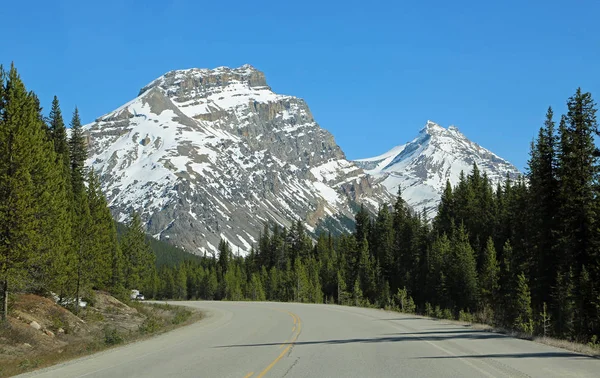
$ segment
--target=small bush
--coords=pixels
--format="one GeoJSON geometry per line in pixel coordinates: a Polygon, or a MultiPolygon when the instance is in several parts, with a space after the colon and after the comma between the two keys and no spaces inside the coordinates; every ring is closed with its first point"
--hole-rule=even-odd
{"type": "Polygon", "coordinates": [[[164,304],[154,303],[150,305],[152,306],[152,307],[157,309],[166,310],[164,311],[169,311],[174,307],[166,303],[164,304]]]}
{"type": "Polygon", "coordinates": [[[600,343],[597,335],[593,335],[590,341],[589,343],[588,341],[588,346],[589,346],[595,349],[600,349],[600,343]]]}
{"type": "Polygon", "coordinates": [[[438,304],[437,306],[436,304],[434,312],[434,317],[439,319],[443,318],[443,312],[438,304]]]}
{"type": "Polygon", "coordinates": [[[32,360],[26,359],[19,364],[19,367],[23,370],[27,370],[35,368],[39,366],[41,360],[37,359],[32,360]]]}
{"type": "Polygon", "coordinates": [[[174,317],[171,322],[175,325],[180,324],[184,322],[189,319],[192,314],[192,312],[188,310],[184,309],[178,309],[176,312],[174,317]]]}
{"type": "Polygon", "coordinates": [[[460,310],[459,313],[459,319],[457,320],[470,323],[474,322],[473,321],[473,316],[471,313],[460,310]]]}
{"type": "Polygon", "coordinates": [[[95,321],[99,322],[104,320],[105,319],[102,313],[88,309],[85,312],[82,316],[86,321],[95,321]]]}
{"type": "Polygon", "coordinates": [[[94,291],[92,290],[91,290],[83,296],[81,300],[87,303],[87,306],[91,307],[95,307],[96,303],[96,295],[94,291]]]}
{"type": "Polygon", "coordinates": [[[474,322],[482,324],[493,325],[494,323],[494,313],[491,307],[489,306],[485,306],[484,308],[479,311],[475,313],[473,318],[474,322]]]}
{"type": "Polygon", "coordinates": [[[147,318],[139,327],[139,329],[140,333],[145,334],[150,334],[155,332],[159,330],[162,326],[162,322],[155,316],[151,315],[147,317],[147,318]]]}
{"type": "Polygon", "coordinates": [[[442,312],[442,316],[441,318],[450,320],[454,320],[454,317],[451,310],[446,308],[442,312]]]}
{"type": "Polygon", "coordinates": [[[120,333],[114,328],[108,328],[103,332],[105,333],[104,338],[104,343],[107,345],[117,345],[123,343],[124,339],[120,333]]]}
{"type": "Polygon", "coordinates": [[[434,311],[432,305],[428,302],[426,302],[425,305],[425,315],[430,317],[434,316],[434,311]]]}

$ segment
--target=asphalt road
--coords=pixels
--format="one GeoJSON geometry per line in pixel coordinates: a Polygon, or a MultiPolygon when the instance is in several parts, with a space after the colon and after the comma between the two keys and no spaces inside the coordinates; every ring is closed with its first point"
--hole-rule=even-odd
{"type": "Polygon", "coordinates": [[[336,306],[299,304],[231,302],[177,302],[206,311],[207,317],[199,322],[153,338],[76,360],[27,375],[41,377],[234,377],[516,377],[600,377],[600,360],[579,355],[568,351],[492,333],[475,330],[465,326],[385,311],[336,306]]]}

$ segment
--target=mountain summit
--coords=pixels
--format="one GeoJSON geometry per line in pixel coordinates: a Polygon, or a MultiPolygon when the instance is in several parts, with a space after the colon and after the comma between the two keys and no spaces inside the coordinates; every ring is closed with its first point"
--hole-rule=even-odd
{"type": "Polygon", "coordinates": [[[197,253],[215,253],[220,239],[229,241],[235,252],[247,253],[258,240],[258,234],[267,221],[290,227],[290,221],[302,221],[311,233],[321,229],[336,231],[347,230],[357,205],[363,203],[375,212],[380,203],[391,201],[384,186],[374,184],[372,179],[353,163],[348,161],[330,133],[318,126],[305,102],[297,97],[275,94],[267,84],[264,74],[251,66],[246,65],[238,68],[194,69],[171,71],[142,88],[136,98],[84,127],[88,138],[89,156],[88,163],[98,174],[116,219],[123,220],[133,211],[140,212],[150,234],[197,253]]]}
{"type": "Polygon", "coordinates": [[[471,141],[454,126],[445,128],[431,121],[427,121],[426,125],[420,131],[417,137],[410,142],[393,148],[384,154],[371,158],[356,160],[356,164],[375,177],[387,188],[389,192],[395,194],[401,188],[403,198],[418,212],[425,210],[428,217],[432,217],[436,214],[441,195],[448,179],[453,186],[458,184],[461,171],[467,174],[471,172],[475,162],[482,172],[486,172],[492,184],[504,181],[507,175],[512,178],[516,178],[520,173],[516,167],[488,150],[471,141]]]}

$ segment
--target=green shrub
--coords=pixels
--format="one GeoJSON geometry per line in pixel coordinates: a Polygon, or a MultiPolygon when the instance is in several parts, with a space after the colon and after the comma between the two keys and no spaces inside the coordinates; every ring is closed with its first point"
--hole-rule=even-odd
{"type": "Polygon", "coordinates": [[[96,296],[95,291],[91,290],[90,291],[86,293],[87,294],[83,296],[81,300],[87,303],[87,306],[91,307],[95,307],[96,303],[96,296]]]}
{"type": "Polygon", "coordinates": [[[442,313],[442,317],[443,319],[454,320],[454,317],[451,310],[446,308],[447,309],[444,309],[442,313]]]}
{"type": "Polygon", "coordinates": [[[470,312],[466,312],[462,310],[460,310],[459,313],[459,319],[457,320],[470,323],[474,322],[473,321],[473,316],[470,312]]]}
{"type": "Polygon", "coordinates": [[[114,328],[108,328],[103,332],[105,333],[104,337],[104,341],[106,345],[116,345],[121,344],[124,340],[124,339],[120,333],[114,328]]]}
{"type": "Polygon", "coordinates": [[[27,359],[24,359],[19,365],[20,368],[24,370],[33,369],[38,367],[40,363],[40,360],[38,359],[31,360],[27,359]]]}
{"type": "Polygon", "coordinates": [[[178,309],[176,312],[174,317],[171,322],[175,325],[180,324],[184,322],[189,319],[192,314],[192,312],[188,310],[184,309],[178,309]]]}
{"type": "Polygon", "coordinates": [[[432,305],[428,302],[426,302],[425,305],[425,315],[430,317],[433,316],[434,316],[434,311],[432,305]]]}
{"type": "Polygon", "coordinates": [[[149,315],[139,327],[139,329],[140,333],[145,334],[149,334],[157,332],[162,327],[162,323],[159,318],[153,315],[149,315]]]}

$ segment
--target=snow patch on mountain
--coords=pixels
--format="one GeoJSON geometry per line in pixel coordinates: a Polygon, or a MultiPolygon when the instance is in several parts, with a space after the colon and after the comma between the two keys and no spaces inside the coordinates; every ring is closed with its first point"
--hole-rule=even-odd
{"type": "Polygon", "coordinates": [[[401,187],[403,197],[413,209],[420,212],[424,211],[430,219],[435,216],[442,193],[448,180],[454,186],[458,184],[461,171],[466,175],[471,172],[474,162],[481,171],[487,173],[489,179],[494,185],[505,180],[507,175],[512,178],[518,177],[520,173],[516,167],[488,150],[471,141],[454,126],[445,128],[429,120],[417,137],[410,142],[393,148],[384,154],[371,158],[355,160],[355,163],[383,184],[391,194],[396,195],[401,187]]]}
{"type": "Polygon", "coordinates": [[[345,230],[343,218],[352,218],[355,205],[363,202],[374,212],[381,203],[391,201],[385,187],[373,183],[373,179],[355,164],[347,160],[329,132],[319,127],[305,102],[297,97],[275,94],[267,84],[263,73],[248,65],[239,68],[193,69],[171,71],[151,82],[140,90],[138,97],[84,127],[88,139],[89,153],[88,163],[99,175],[103,189],[117,219],[123,222],[132,211],[140,213],[150,234],[196,253],[215,253],[220,239],[229,240],[234,251],[244,254],[250,251],[266,221],[290,227],[290,221],[303,220],[309,230],[316,230],[326,220],[338,230],[345,230]]]}

